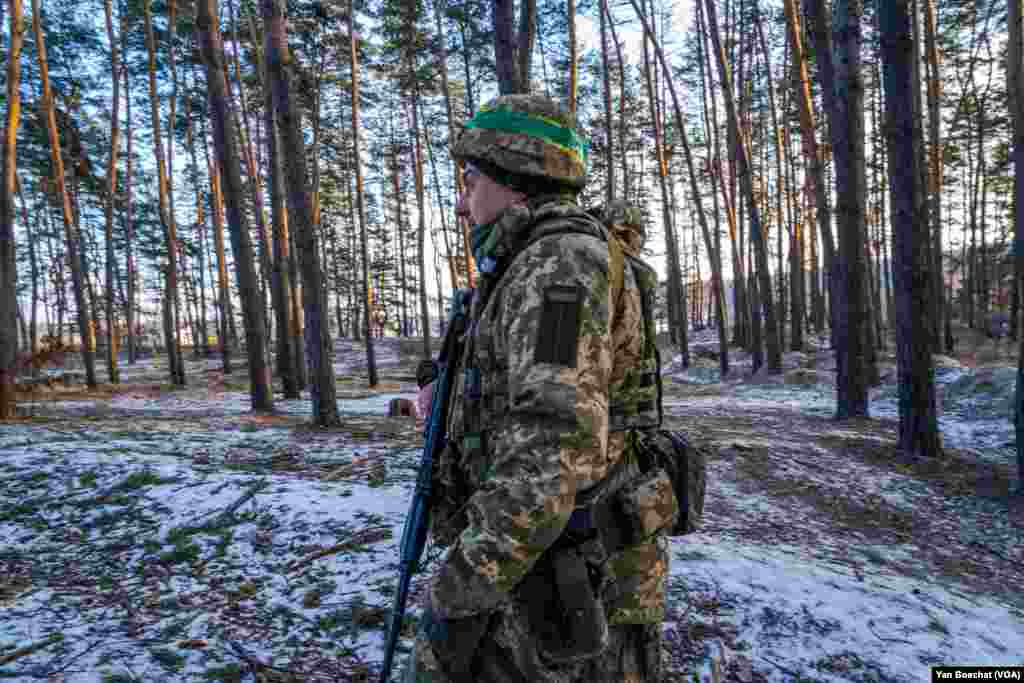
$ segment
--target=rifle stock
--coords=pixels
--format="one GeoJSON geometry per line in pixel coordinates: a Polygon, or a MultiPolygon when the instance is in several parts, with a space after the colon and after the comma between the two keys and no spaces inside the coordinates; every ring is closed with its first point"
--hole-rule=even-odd
{"type": "Polygon", "coordinates": [[[402,627],[412,575],[418,570],[418,565],[424,549],[430,523],[430,499],[432,491],[432,472],[434,459],[445,447],[447,440],[447,417],[455,370],[459,359],[461,346],[460,339],[465,319],[462,302],[457,296],[454,315],[449,325],[438,361],[439,370],[432,396],[430,415],[425,431],[425,441],[412,500],[404,525],[400,548],[399,565],[399,579],[386,641],[385,654],[380,683],[388,683],[398,640],[402,627]]]}

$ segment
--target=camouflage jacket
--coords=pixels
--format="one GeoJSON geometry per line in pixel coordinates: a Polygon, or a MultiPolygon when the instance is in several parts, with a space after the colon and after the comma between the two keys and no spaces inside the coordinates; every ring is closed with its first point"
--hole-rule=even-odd
{"type": "MultiPolygon", "coordinates": [[[[449,426],[450,444],[438,462],[433,530],[436,541],[452,544],[430,586],[430,601],[441,618],[457,618],[489,612],[515,598],[514,591],[545,550],[561,535],[579,498],[592,491],[627,454],[627,432],[609,430],[609,396],[626,383],[641,354],[644,334],[640,295],[632,269],[624,267],[617,301],[610,302],[610,252],[605,229],[573,204],[555,197],[510,207],[498,219],[491,240],[495,269],[482,275],[471,309],[462,368],[454,390],[449,426]]],[[[664,537],[624,549],[607,558],[604,597],[610,623],[653,623],[662,620],[668,559],[664,537]]],[[[627,253],[640,249],[636,236],[621,234],[618,243],[627,253]]]]}

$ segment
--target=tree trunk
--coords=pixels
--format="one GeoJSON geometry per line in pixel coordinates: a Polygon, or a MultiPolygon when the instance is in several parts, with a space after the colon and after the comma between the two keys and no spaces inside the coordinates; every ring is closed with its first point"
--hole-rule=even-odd
{"type": "Polygon", "coordinates": [[[214,245],[216,255],[219,322],[218,326],[219,348],[222,359],[222,369],[225,375],[232,374],[231,357],[231,345],[229,341],[230,307],[230,288],[227,272],[225,248],[223,236],[224,230],[224,207],[221,186],[221,174],[216,161],[209,158],[208,145],[203,145],[207,156],[208,172],[211,188],[210,194],[211,212],[213,219],[214,245]]]}
{"type": "Polygon", "coordinates": [[[1019,341],[1018,354],[1018,367],[1015,386],[1014,415],[1018,473],[1017,485],[1015,491],[1017,495],[1024,495],[1024,335],[1019,326],[1019,304],[1024,273],[1024,186],[1024,57],[1022,47],[1022,13],[1020,0],[1010,0],[1008,16],[1009,35],[1008,39],[1007,82],[1012,130],[1012,156],[1014,164],[1013,192],[1014,264],[1014,289],[1013,326],[1017,333],[1019,341]]]}
{"type": "MultiPolygon", "coordinates": [[[[782,238],[784,217],[782,203],[783,192],[782,187],[784,178],[783,169],[783,155],[784,147],[781,127],[772,84],[773,77],[771,65],[771,56],[764,36],[760,8],[756,8],[756,26],[760,45],[765,61],[768,82],[767,86],[772,124],[774,133],[773,137],[776,159],[777,186],[776,191],[779,242],[778,250],[779,308],[779,341],[782,346],[784,324],[782,319],[786,310],[784,301],[785,293],[782,260],[782,238]]],[[[793,304],[791,326],[791,349],[798,351],[803,349],[803,311],[802,307],[803,295],[795,289],[791,294],[793,304]]],[[[791,227],[792,237],[790,247],[792,252],[798,253],[799,227],[795,223],[791,227]]],[[[793,282],[798,286],[802,286],[802,279],[794,278],[793,282]]],[[[794,263],[802,270],[802,253],[800,259],[794,263]]]]}
{"type": "Polygon", "coordinates": [[[607,1],[603,0],[602,4],[611,40],[615,50],[618,67],[619,79],[619,146],[620,150],[619,157],[623,178],[623,191],[622,196],[624,200],[629,201],[630,193],[630,187],[626,133],[627,129],[626,96],[626,78],[622,48],[617,36],[615,25],[607,1]]]}
{"type": "MultiPolygon", "coordinates": [[[[670,202],[668,168],[664,147],[662,125],[648,51],[648,42],[645,36],[643,60],[645,81],[647,86],[650,114],[653,125],[655,151],[658,167],[658,176],[661,195],[663,226],[666,238],[666,247],[669,251],[670,261],[668,288],[669,295],[678,302],[680,298],[678,292],[681,287],[681,276],[678,264],[678,251],[672,219],[672,203],[670,202]]],[[[684,307],[683,324],[675,323],[678,343],[684,369],[690,367],[690,358],[688,346],[686,317],[684,307]]],[[[685,302],[685,291],[681,299],[685,302]]]]}
{"type": "MultiPolygon", "coordinates": [[[[177,299],[178,285],[177,281],[178,273],[177,239],[175,222],[169,204],[169,193],[167,169],[165,162],[159,116],[159,101],[156,82],[156,51],[152,25],[151,6],[150,0],[143,0],[145,35],[149,62],[148,67],[152,133],[153,137],[153,153],[156,158],[158,174],[159,214],[164,233],[168,256],[168,268],[169,289],[173,298],[177,299]]],[[[171,310],[172,319],[170,340],[172,344],[167,349],[169,370],[172,383],[178,386],[184,386],[184,370],[182,364],[178,323],[175,313],[176,305],[172,305],[171,310]]]]}
{"type": "Polygon", "coordinates": [[[42,101],[48,132],[56,193],[60,199],[64,224],[68,259],[70,263],[76,307],[81,350],[87,385],[92,389],[97,386],[93,351],[89,343],[92,327],[86,299],[86,283],[79,238],[72,213],[70,197],[65,184],[64,165],[56,122],[55,109],[50,84],[45,42],[42,31],[39,0],[32,0],[33,25],[42,86],[42,101]]]}
{"type": "Polygon", "coordinates": [[[863,7],[861,0],[836,0],[833,10],[835,96],[833,102],[831,133],[835,163],[835,178],[840,239],[839,259],[834,274],[836,281],[834,289],[835,331],[837,362],[837,419],[868,416],[868,384],[865,343],[869,320],[865,286],[866,270],[864,261],[866,180],[864,146],[863,81],[860,74],[861,26],[863,7]]]}
{"type": "Polygon", "coordinates": [[[178,84],[175,51],[177,22],[176,7],[177,0],[168,0],[168,26],[167,61],[171,72],[172,90],[170,98],[167,125],[167,167],[166,176],[167,217],[175,257],[171,262],[176,268],[174,275],[172,296],[174,323],[174,344],[178,375],[175,385],[184,386],[186,381],[181,341],[182,311],[178,279],[185,276],[184,256],[181,252],[184,244],[177,236],[177,216],[175,208],[174,173],[175,131],[177,119],[178,84]]]}
{"type": "Polygon", "coordinates": [[[206,298],[206,259],[207,255],[206,234],[206,214],[204,210],[203,197],[200,180],[201,176],[198,165],[192,113],[192,99],[191,95],[185,99],[186,106],[185,115],[187,120],[186,141],[190,155],[191,171],[193,175],[196,209],[196,218],[195,229],[198,245],[198,261],[197,266],[199,282],[198,303],[198,322],[201,339],[201,352],[203,357],[208,357],[210,353],[206,298]]]}
{"type": "MultiPolygon", "coordinates": [[[[273,307],[276,317],[276,368],[281,381],[284,398],[291,400],[301,398],[295,367],[296,359],[293,346],[289,264],[291,259],[288,214],[285,207],[285,192],[281,144],[274,103],[274,97],[262,52],[257,49],[258,70],[263,86],[267,148],[268,183],[270,188],[273,254],[271,287],[273,307]]],[[[249,14],[251,40],[254,45],[260,44],[255,18],[249,14]]]]}
{"type": "MultiPolygon", "coordinates": [[[[447,65],[447,54],[443,47],[446,39],[444,33],[441,15],[441,8],[442,0],[436,0],[434,6],[439,45],[437,59],[437,65],[441,78],[441,84],[445,103],[446,117],[449,134],[449,141],[454,141],[456,137],[455,128],[455,122],[451,92],[449,85],[447,65]]],[[[465,256],[465,275],[469,288],[475,287],[475,267],[472,254],[469,224],[465,217],[456,216],[456,223],[460,229],[460,234],[463,244],[463,252],[465,256]]],[[[453,163],[453,170],[457,195],[461,196],[463,189],[463,181],[461,167],[453,163]]],[[[457,280],[453,277],[452,287],[458,287],[457,280]]]]}
{"type": "Polygon", "coordinates": [[[612,106],[610,76],[610,61],[608,56],[607,19],[605,8],[607,0],[600,0],[600,33],[605,124],[604,128],[605,144],[606,188],[606,202],[610,204],[615,198],[614,146],[612,128],[612,106]]]}
{"type": "Polygon", "coordinates": [[[350,45],[353,151],[353,163],[356,173],[356,200],[359,225],[361,247],[364,311],[364,328],[368,374],[368,383],[370,387],[377,387],[378,377],[375,358],[372,331],[372,306],[370,288],[369,255],[362,168],[359,117],[359,70],[357,52],[357,37],[354,26],[354,17],[353,0],[349,0],[348,5],[350,45]]]}
{"type": "Polygon", "coordinates": [[[501,95],[516,93],[519,83],[515,50],[515,27],[514,0],[493,0],[494,56],[499,91],[501,95]]]}
{"type": "MultiPolygon", "coordinates": [[[[39,352],[38,328],[39,285],[42,280],[44,297],[45,295],[45,279],[41,278],[40,273],[36,241],[38,237],[38,230],[34,233],[21,187],[15,174],[14,183],[21,203],[23,222],[26,233],[26,242],[28,247],[31,279],[31,309],[29,327],[29,351],[33,356],[39,352]]],[[[36,227],[38,228],[39,220],[38,210],[35,214],[36,227]]],[[[21,15],[21,10],[19,6],[17,14],[21,15]]],[[[8,76],[8,82],[15,80],[8,76]]],[[[2,203],[0,203],[0,211],[2,211],[2,203]]],[[[32,372],[37,372],[33,367],[32,372]]],[[[9,97],[9,102],[13,100],[9,97]]]]}
{"type": "Polygon", "coordinates": [[[567,19],[569,50],[569,80],[568,107],[571,118],[575,119],[577,107],[578,73],[578,50],[576,32],[576,22],[575,18],[576,10],[576,4],[575,0],[567,0],[567,19]]]}
{"type": "Polygon", "coordinates": [[[16,162],[17,132],[20,121],[20,57],[23,41],[21,0],[9,0],[10,20],[7,73],[7,105],[2,152],[3,180],[0,189],[0,420],[8,420],[16,416],[15,385],[17,346],[16,323],[17,311],[17,277],[15,253],[14,220],[14,199],[16,180],[16,162]]]}
{"type": "Polygon", "coordinates": [[[879,6],[886,103],[886,116],[891,182],[891,222],[894,241],[896,288],[897,354],[899,381],[899,449],[909,457],[942,455],[938,428],[927,304],[931,282],[927,269],[929,243],[917,178],[920,173],[919,158],[915,153],[915,126],[911,101],[913,44],[910,23],[909,0],[892,0],[879,6]]]}
{"type": "Polygon", "coordinates": [[[535,42],[537,18],[536,0],[520,0],[519,30],[516,48],[517,62],[518,92],[528,94],[531,90],[532,56],[535,42]]]}
{"type": "MultiPolygon", "coordinates": [[[[130,81],[128,75],[128,64],[123,67],[124,77],[126,113],[126,174],[124,219],[126,230],[125,246],[126,256],[126,290],[125,317],[128,330],[128,363],[134,365],[138,357],[138,346],[135,311],[136,289],[136,271],[134,259],[133,188],[133,147],[134,131],[131,113],[131,99],[130,81]]],[[[127,43],[127,13],[121,15],[121,41],[123,54],[127,43]]]]}
{"type": "MultiPolygon", "coordinates": [[[[717,113],[717,100],[710,54],[707,44],[707,33],[704,18],[703,2],[696,2],[697,23],[699,27],[698,50],[703,56],[701,63],[701,72],[707,71],[707,90],[702,77],[702,88],[705,102],[710,98],[711,108],[709,114],[705,103],[706,128],[714,149],[708,162],[717,225],[720,221],[718,198],[720,193],[725,214],[730,244],[733,281],[733,302],[734,318],[733,343],[745,347],[749,347],[749,317],[744,259],[739,243],[735,207],[727,186],[728,180],[724,174],[717,113]]],[[[716,228],[716,243],[720,243],[720,231],[716,228]]]]}
{"type": "MultiPolygon", "coordinates": [[[[710,244],[710,230],[704,210],[699,189],[696,171],[684,124],[684,119],[669,67],[663,51],[656,39],[649,20],[642,6],[638,4],[637,0],[629,0],[641,21],[645,34],[651,43],[668,82],[669,88],[673,103],[673,110],[680,143],[682,144],[691,182],[691,195],[697,210],[698,217],[706,242],[710,244]]],[[[728,370],[726,355],[722,354],[722,372],[723,378],[728,370]]]]}
{"type": "Polygon", "coordinates": [[[217,22],[218,13],[217,0],[203,0],[196,5],[196,31],[206,69],[214,143],[224,184],[224,196],[244,319],[250,380],[250,394],[253,411],[273,411],[273,398],[270,372],[266,362],[264,311],[260,301],[248,220],[242,205],[244,190],[242,185],[236,122],[228,106],[228,95],[223,66],[223,47],[217,22]]]}
{"type": "Polygon", "coordinates": [[[759,283],[759,299],[763,307],[765,328],[768,371],[773,374],[782,372],[781,351],[768,262],[766,240],[762,226],[761,218],[753,187],[746,131],[741,128],[732,89],[731,79],[726,62],[726,56],[720,40],[714,0],[705,0],[708,20],[708,28],[718,56],[719,71],[722,79],[729,119],[733,137],[737,142],[736,149],[739,165],[740,182],[748,205],[751,234],[756,258],[759,283]]]}
{"type": "MultiPolygon", "coordinates": [[[[813,39],[813,49],[818,62],[818,70],[825,115],[828,139],[832,140],[831,131],[831,117],[834,110],[834,74],[831,33],[825,0],[804,0],[804,13],[808,19],[808,31],[813,39]]],[[[830,228],[827,233],[822,230],[821,235],[825,270],[825,292],[828,298],[828,316],[833,345],[835,345],[835,331],[837,326],[834,307],[836,277],[833,270],[837,256],[830,228]]],[[[821,225],[820,206],[825,206],[826,220],[831,222],[826,204],[819,203],[819,229],[821,225]]],[[[822,196],[828,201],[829,194],[825,192],[822,196]]]]}
{"type": "MultiPolygon", "coordinates": [[[[229,0],[228,5],[228,13],[231,20],[233,49],[232,58],[235,80],[238,84],[240,118],[243,136],[241,149],[246,168],[249,189],[253,203],[253,211],[257,223],[259,242],[259,259],[262,278],[269,288],[273,279],[272,240],[264,206],[263,192],[249,120],[249,109],[238,55],[239,45],[237,22],[240,18],[236,14],[233,3],[229,0]]],[[[232,88],[228,91],[233,111],[236,108],[232,88]]],[[[271,333],[267,330],[268,339],[271,333]]]]}
{"type": "MultiPolygon", "coordinates": [[[[415,175],[418,215],[419,219],[418,230],[418,257],[420,288],[420,312],[422,323],[423,359],[431,359],[431,337],[429,321],[429,304],[426,287],[426,256],[425,251],[427,226],[426,219],[423,154],[421,139],[419,119],[419,85],[414,79],[413,86],[412,117],[413,133],[415,140],[415,175]]],[[[411,74],[415,80],[415,57],[410,51],[410,57],[413,61],[411,74]]]]}
{"type": "Polygon", "coordinates": [[[292,152],[283,156],[287,193],[289,224],[298,244],[303,278],[303,304],[305,315],[305,335],[307,359],[310,365],[311,394],[314,423],[323,427],[339,424],[331,340],[328,329],[328,317],[318,245],[313,223],[313,215],[306,164],[306,155],[298,111],[292,101],[289,67],[291,60],[287,43],[287,22],[283,0],[260,0],[264,23],[264,47],[268,86],[272,89],[277,120],[284,148],[292,152]]]}
{"type": "MultiPolygon", "coordinates": [[[[927,60],[929,71],[927,93],[929,117],[930,161],[929,185],[930,203],[929,201],[933,249],[933,285],[932,290],[934,335],[936,339],[935,349],[943,348],[939,340],[947,307],[944,300],[942,229],[942,206],[941,199],[944,168],[943,147],[941,140],[941,79],[939,71],[940,58],[937,44],[936,25],[936,13],[934,0],[924,0],[925,12],[925,33],[927,60]]],[[[952,349],[946,348],[947,353],[952,353],[952,349]]]]}
{"type": "Polygon", "coordinates": [[[116,322],[114,311],[114,275],[115,257],[113,232],[115,203],[117,184],[117,164],[120,129],[119,115],[120,97],[119,87],[120,83],[118,45],[114,35],[111,0],[105,0],[104,5],[107,32],[111,50],[111,69],[112,89],[110,151],[107,173],[107,193],[105,205],[106,279],[107,358],[109,380],[113,384],[119,384],[118,358],[116,322]]]}
{"type": "MultiPolygon", "coordinates": [[[[715,315],[718,333],[720,372],[723,379],[727,376],[729,367],[728,358],[728,321],[723,269],[721,255],[721,232],[718,226],[719,210],[717,194],[715,186],[716,176],[712,162],[709,162],[709,176],[712,184],[711,193],[714,205],[715,219],[715,228],[713,236],[709,234],[706,221],[701,222],[702,232],[711,263],[715,305],[715,315]]],[[[700,74],[706,136],[710,138],[707,134],[716,128],[709,111],[707,94],[709,90],[705,76],[706,59],[703,35],[703,14],[701,2],[695,2],[695,14],[697,29],[700,34],[697,40],[698,61],[700,74]]],[[[706,78],[710,81],[710,72],[706,78]]]]}

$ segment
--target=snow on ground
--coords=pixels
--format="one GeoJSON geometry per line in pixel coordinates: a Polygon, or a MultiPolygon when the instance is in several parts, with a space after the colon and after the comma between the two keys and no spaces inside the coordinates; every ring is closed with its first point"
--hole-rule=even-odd
{"type": "MultiPolygon", "coordinates": [[[[398,380],[379,393],[339,382],[342,428],[322,431],[304,424],[310,401],[278,401],[274,417],[252,416],[245,391],[212,387],[84,401],[37,402],[27,407],[35,420],[0,425],[0,663],[0,678],[19,681],[238,681],[257,671],[264,676],[293,672],[310,681],[358,681],[376,677],[397,566],[397,546],[418,463],[420,438],[411,420],[384,418],[390,398],[413,398],[413,387],[398,380]]],[[[1004,500],[976,495],[912,467],[891,466],[891,396],[879,389],[868,423],[834,423],[834,389],[826,382],[719,379],[712,360],[702,359],[700,367],[665,378],[668,425],[681,426],[712,444],[704,524],[699,532],[673,541],[665,652],[669,680],[711,679],[713,662],[733,681],[906,682],[928,680],[930,664],[1019,664],[1024,647],[1023,537],[1004,500]]],[[[993,416],[949,406],[941,418],[945,442],[980,460],[1005,464],[1008,426],[993,416]]],[[[339,344],[336,369],[349,374],[362,372],[362,346],[339,344]]],[[[400,369],[397,345],[380,344],[377,355],[393,370],[400,369]]],[[[412,587],[409,637],[421,599],[422,574],[412,587]]],[[[794,372],[813,362],[813,353],[786,357],[794,372]]],[[[946,387],[971,370],[955,368],[939,377],[946,387]]]]}

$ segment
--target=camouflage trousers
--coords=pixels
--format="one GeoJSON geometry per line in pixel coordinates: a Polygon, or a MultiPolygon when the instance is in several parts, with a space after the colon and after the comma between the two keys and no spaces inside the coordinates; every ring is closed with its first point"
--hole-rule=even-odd
{"type": "MultiPolygon", "coordinates": [[[[491,683],[658,683],[661,679],[661,623],[609,626],[609,647],[600,656],[584,662],[558,666],[547,663],[539,654],[536,641],[529,631],[527,618],[522,604],[514,603],[503,609],[491,623],[489,630],[475,656],[470,680],[491,683]]],[[[464,683],[446,676],[424,635],[419,634],[402,679],[404,683],[464,683]]]]}

